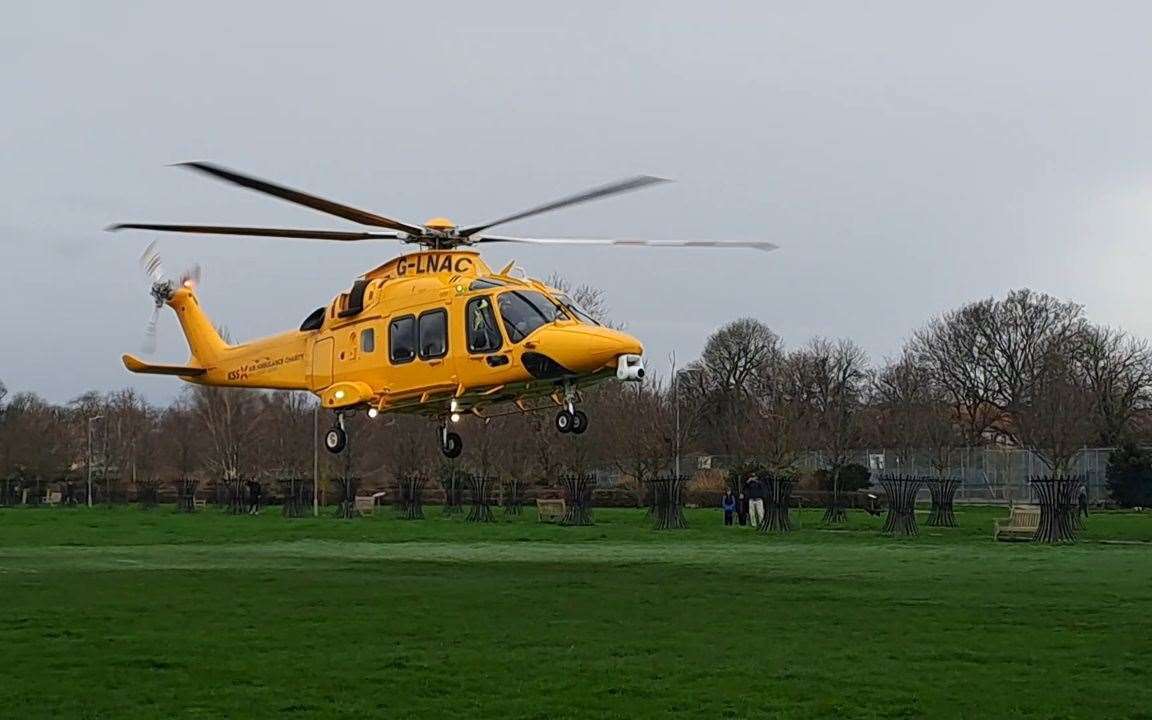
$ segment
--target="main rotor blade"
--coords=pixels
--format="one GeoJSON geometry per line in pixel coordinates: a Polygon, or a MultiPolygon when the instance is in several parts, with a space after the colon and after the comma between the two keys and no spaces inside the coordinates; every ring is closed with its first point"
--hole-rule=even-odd
{"type": "Polygon", "coordinates": [[[251,236],[350,241],[388,239],[403,239],[401,235],[394,233],[311,230],[271,228],[193,225],[124,223],[112,225],[106,228],[109,232],[125,229],[132,229],[207,234],[238,235],[251,236]]]}
{"type": "Polygon", "coordinates": [[[252,177],[207,162],[188,162],[181,165],[247,188],[270,195],[326,213],[344,218],[360,224],[386,228],[412,234],[422,234],[422,228],[365,211],[252,177]]]}
{"type": "Polygon", "coordinates": [[[671,182],[667,179],[642,175],[601,186],[527,210],[481,225],[468,227],[460,230],[459,236],[468,237],[498,225],[540,214],[565,207],[582,203],[626,192],[637,190],[655,184],[671,182]]]}
{"type": "Polygon", "coordinates": [[[662,247],[699,247],[722,248],[749,248],[768,252],[779,248],[776,244],[759,241],[723,241],[701,240],[648,240],[589,238],[538,238],[499,236],[484,236],[473,241],[478,243],[495,242],[503,242],[546,245],[576,245],[599,246],[608,245],[662,247]]]}

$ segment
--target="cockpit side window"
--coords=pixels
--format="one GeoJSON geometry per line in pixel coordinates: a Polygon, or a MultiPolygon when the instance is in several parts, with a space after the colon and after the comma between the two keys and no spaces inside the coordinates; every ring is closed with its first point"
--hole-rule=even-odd
{"type": "Polygon", "coordinates": [[[498,350],[502,344],[502,338],[496,322],[490,296],[482,296],[471,299],[468,303],[466,309],[468,348],[471,353],[489,353],[498,350]]]}
{"type": "Polygon", "coordinates": [[[541,326],[567,317],[563,310],[539,292],[514,290],[503,293],[498,297],[499,309],[506,333],[512,342],[519,342],[541,326]]]}

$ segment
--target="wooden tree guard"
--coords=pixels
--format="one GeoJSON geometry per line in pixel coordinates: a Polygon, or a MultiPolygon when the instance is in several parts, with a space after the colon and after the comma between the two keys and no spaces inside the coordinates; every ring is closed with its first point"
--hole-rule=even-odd
{"type": "Polygon", "coordinates": [[[769,475],[766,477],[762,476],[761,481],[764,486],[764,515],[758,527],[758,531],[765,534],[774,533],[789,533],[793,528],[790,513],[790,506],[794,480],[788,477],[769,475]]]}
{"type": "Polygon", "coordinates": [[[142,509],[146,510],[156,507],[159,502],[159,481],[154,479],[136,481],[136,489],[137,501],[142,509]]]}
{"type": "Polygon", "coordinates": [[[923,478],[917,476],[883,475],[879,481],[886,494],[888,511],[881,533],[889,535],[898,536],[918,536],[918,529],[915,514],[915,503],[917,494],[923,483],[923,478]]]}
{"type": "Polygon", "coordinates": [[[565,493],[566,507],[565,513],[558,524],[570,526],[586,526],[593,525],[592,508],[593,490],[596,478],[590,474],[571,474],[561,476],[560,481],[565,493]]]}
{"type": "Polygon", "coordinates": [[[520,516],[522,509],[524,484],[519,478],[509,477],[504,480],[501,486],[501,504],[504,510],[505,515],[512,516],[520,516]]]}
{"type": "Polygon", "coordinates": [[[444,493],[444,503],[442,507],[442,512],[446,517],[463,514],[463,497],[467,476],[464,472],[453,467],[445,467],[441,473],[440,480],[444,493]]]}
{"type": "Polygon", "coordinates": [[[1084,482],[1083,478],[1075,476],[1042,476],[1030,478],[1030,483],[1037,497],[1040,507],[1040,520],[1033,541],[1040,543],[1072,543],[1076,541],[1079,528],[1078,523],[1077,490],[1084,482]]]}
{"type": "Polygon", "coordinates": [[[428,480],[427,476],[419,472],[407,474],[399,478],[399,497],[398,510],[400,519],[409,520],[424,520],[423,505],[423,493],[428,480]]]}
{"type": "Polygon", "coordinates": [[[835,487],[828,495],[827,502],[824,515],[822,519],[823,523],[830,525],[844,523],[847,521],[847,511],[844,505],[839,488],[835,487]]]}
{"type": "Polygon", "coordinates": [[[929,479],[924,480],[931,494],[931,510],[925,525],[933,527],[958,527],[954,512],[954,497],[961,484],[961,479],[941,476],[941,478],[929,479]]]}
{"type": "Polygon", "coordinates": [[[648,513],[652,520],[654,529],[659,530],[671,530],[688,528],[683,512],[682,489],[688,478],[681,476],[669,476],[667,477],[658,477],[645,483],[651,502],[648,513]]]}
{"type": "Polygon", "coordinates": [[[361,478],[352,476],[343,476],[331,479],[337,488],[339,495],[336,517],[342,519],[352,519],[359,517],[360,513],[356,508],[355,500],[357,492],[361,482],[361,478]]]}
{"type": "Polygon", "coordinates": [[[283,478],[278,480],[282,504],[282,516],[286,518],[297,518],[304,517],[306,513],[307,502],[310,498],[309,489],[312,481],[301,478],[283,478]]]}
{"type": "Polygon", "coordinates": [[[195,502],[195,497],[198,481],[190,478],[184,478],[179,483],[178,488],[177,511],[191,513],[196,511],[195,502]]]}
{"type": "Polygon", "coordinates": [[[471,508],[466,520],[468,522],[486,523],[495,521],[490,506],[490,496],[491,488],[496,481],[495,477],[476,474],[469,474],[466,478],[471,508]]]}

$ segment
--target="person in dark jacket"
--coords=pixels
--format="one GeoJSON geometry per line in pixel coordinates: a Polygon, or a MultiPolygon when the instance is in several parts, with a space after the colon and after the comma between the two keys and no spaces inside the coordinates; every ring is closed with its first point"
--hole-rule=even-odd
{"type": "Polygon", "coordinates": [[[262,487],[258,481],[252,480],[247,481],[248,497],[248,514],[255,515],[260,512],[260,507],[262,492],[262,487]]]}
{"type": "Polygon", "coordinates": [[[738,494],[737,501],[737,510],[738,524],[745,527],[748,523],[748,513],[749,509],[747,495],[742,491],[738,494]]]}
{"type": "Polygon", "coordinates": [[[1079,514],[1086,518],[1089,514],[1088,505],[1088,498],[1085,486],[1081,486],[1078,495],[1078,506],[1079,514]]]}
{"type": "Polygon", "coordinates": [[[724,514],[724,526],[733,526],[733,514],[735,513],[737,505],[737,500],[730,488],[726,490],[722,500],[722,506],[724,514]]]}

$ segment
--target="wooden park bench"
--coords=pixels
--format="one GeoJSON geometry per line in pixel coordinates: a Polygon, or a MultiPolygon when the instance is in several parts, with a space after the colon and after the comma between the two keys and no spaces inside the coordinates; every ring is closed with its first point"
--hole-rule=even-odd
{"type": "Polygon", "coordinates": [[[994,520],[994,540],[1032,539],[1038,528],[1040,520],[1040,507],[1032,505],[1016,505],[1011,508],[1011,514],[1008,519],[1002,518],[994,520]]]}
{"type": "Polygon", "coordinates": [[[355,496],[355,510],[362,515],[370,515],[374,513],[376,500],[375,496],[355,496]]]}
{"type": "Polygon", "coordinates": [[[537,499],[538,522],[558,522],[564,515],[566,511],[566,502],[562,499],[537,499]]]}
{"type": "Polygon", "coordinates": [[[46,495],[44,499],[45,504],[52,506],[60,505],[62,502],[62,492],[58,491],[49,491],[46,495]]]}
{"type": "Polygon", "coordinates": [[[195,510],[202,510],[206,508],[207,502],[205,499],[200,499],[196,498],[198,499],[193,499],[193,505],[195,510]]]}

